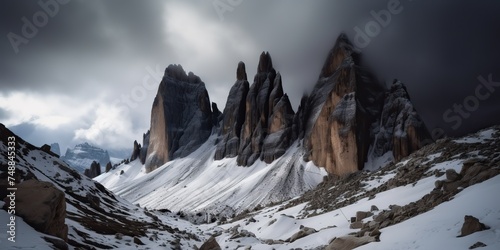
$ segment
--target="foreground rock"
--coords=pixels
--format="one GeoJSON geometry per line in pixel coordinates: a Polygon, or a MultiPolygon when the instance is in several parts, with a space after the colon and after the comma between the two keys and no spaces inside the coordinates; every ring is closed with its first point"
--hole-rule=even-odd
{"type": "Polygon", "coordinates": [[[481,231],[488,229],[490,228],[486,226],[486,225],[480,222],[479,219],[469,215],[466,215],[464,218],[464,223],[461,229],[461,233],[460,237],[466,236],[472,234],[476,232],[481,231]]]}
{"type": "Polygon", "coordinates": [[[347,237],[342,237],[336,238],[324,249],[327,250],[351,250],[360,246],[376,241],[374,237],[368,236],[359,237],[351,236],[345,236],[347,237]]]}
{"type": "Polygon", "coordinates": [[[217,243],[216,239],[212,236],[198,249],[201,250],[221,250],[221,248],[219,244],[217,243]]]}
{"type": "MultiPolygon", "coordinates": [[[[51,183],[32,179],[23,182],[17,185],[16,200],[16,214],[24,219],[23,220],[38,231],[61,238],[66,242],[68,238],[68,228],[65,223],[66,215],[66,203],[64,193],[58,189],[51,183]]],[[[9,197],[4,199],[7,206],[9,197]]]]}

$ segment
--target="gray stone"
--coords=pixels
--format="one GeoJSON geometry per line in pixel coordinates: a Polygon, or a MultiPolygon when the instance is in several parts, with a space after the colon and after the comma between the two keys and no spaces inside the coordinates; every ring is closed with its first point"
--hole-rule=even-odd
{"type": "Polygon", "coordinates": [[[462,177],[453,169],[447,169],[445,173],[446,175],[446,179],[451,182],[454,182],[460,179],[462,177]]]}
{"type": "Polygon", "coordinates": [[[468,215],[467,214],[464,218],[464,223],[461,229],[461,233],[460,237],[466,236],[472,234],[476,232],[481,231],[488,229],[490,228],[488,227],[482,223],[476,218],[472,216],[468,215]]]}

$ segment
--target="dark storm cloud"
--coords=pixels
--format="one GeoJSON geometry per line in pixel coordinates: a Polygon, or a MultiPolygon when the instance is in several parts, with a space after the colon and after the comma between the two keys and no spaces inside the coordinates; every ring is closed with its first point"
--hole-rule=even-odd
{"type": "MultiPolygon", "coordinates": [[[[134,58],[148,57],[165,55],[160,48],[165,47],[161,42],[163,22],[162,17],[163,8],[159,1],[148,1],[147,5],[137,1],[94,1],[90,2],[73,0],[64,5],[59,4],[53,17],[49,17],[46,25],[38,27],[34,37],[29,39],[27,44],[22,43],[13,46],[7,35],[11,33],[24,37],[23,28],[27,20],[32,23],[37,13],[47,13],[37,1],[3,1],[1,11],[2,20],[0,45],[2,57],[0,63],[2,70],[0,77],[3,89],[15,89],[45,91],[51,91],[58,89],[64,91],[80,90],[86,86],[81,86],[80,79],[87,75],[101,77],[105,74],[106,69],[102,67],[102,62],[114,61],[116,66],[122,65],[125,60],[132,64],[134,58]],[[15,53],[14,46],[18,48],[19,52],[15,53]]],[[[58,3],[50,0],[40,2],[58,3]]],[[[113,64],[106,67],[112,68],[113,64]]],[[[50,8],[56,10],[54,6],[50,8]]]]}
{"type": "MultiPolygon", "coordinates": [[[[500,91],[493,92],[465,117],[460,116],[461,122],[457,129],[452,128],[457,124],[455,104],[463,105],[469,96],[474,96],[480,76],[487,78],[491,74],[494,81],[500,81],[500,35],[498,31],[500,4],[493,1],[435,1],[385,0],[333,1],[329,0],[307,1],[290,0],[258,1],[237,1],[217,0],[195,1],[84,1],[74,0],[59,6],[58,14],[50,18],[46,26],[39,28],[37,35],[21,46],[16,54],[7,37],[8,32],[22,34],[23,17],[30,19],[43,8],[35,1],[1,1],[0,6],[0,92],[20,91],[38,93],[58,93],[80,99],[83,106],[89,98],[95,98],[102,92],[107,94],[102,100],[111,103],[132,92],[146,74],[145,66],[164,68],[171,63],[182,63],[186,71],[194,71],[206,84],[211,98],[223,110],[229,89],[234,82],[237,62],[245,61],[249,80],[255,75],[260,51],[270,51],[275,69],[282,73],[284,88],[288,93],[295,108],[304,92],[310,91],[317,79],[326,56],[341,32],[345,33],[359,46],[357,27],[365,33],[372,32],[368,42],[360,48],[366,65],[383,81],[391,82],[395,77],[406,83],[413,101],[430,129],[441,126],[450,135],[456,135],[500,122],[498,116],[500,91]],[[231,8],[222,12],[213,6],[220,1],[231,8]],[[442,116],[451,109],[454,122],[445,121],[442,116]],[[177,38],[187,30],[193,31],[182,41],[177,38]],[[365,30],[372,23],[377,23],[380,30],[365,30]],[[172,16],[183,20],[172,27],[172,16]],[[391,13],[390,19],[379,13],[391,13]],[[373,14],[381,16],[384,25],[373,14]]],[[[148,116],[155,90],[146,92],[147,97],[130,110],[131,126],[138,131],[145,131],[149,126],[148,116]]],[[[140,141],[142,133],[136,132],[140,141]]]]}

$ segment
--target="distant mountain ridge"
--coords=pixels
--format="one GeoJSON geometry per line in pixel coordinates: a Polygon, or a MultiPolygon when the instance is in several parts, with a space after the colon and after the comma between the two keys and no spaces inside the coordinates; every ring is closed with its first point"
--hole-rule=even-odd
{"type": "Polygon", "coordinates": [[[67,163],[76,170],[81,173],[84,173],[85,170],[91,167],[91,165],[94,161],[99,163],[101,167],[106,166],[110,161],[110,157],[107,151],[98,147],[92,145],[86,142],[81,144],[77,144],[73,149],[68,148],[64,156],[61,156],[61,159],[67,163]]]}
{"type": "Polygon", "coordinates": [[[172,160],[189,155],[205,142],[212,133],[217,133],[219,137],[214,146],[216,150],[214,160],[220,160],[226,157],[236,157],[239,166],[251,166],[258,160],[270,163],[281,157],[296,140],[302,141],[306,152],[304,159],[326,169],[329,174],[343,175],[355,172],[364,168],[366,162],[383,156],[395,159],[400,159],[419,149],[427,142],[432,141],[425,125],[411,103],[408,92],[400,81],[395,80],[393,86],[388,89],[377,81],[366,67],[361,65],[360,56],[345,34],[341,34],[326,59],[319,78],[311,94],[303,97],[297,112],[293,110],[287,95],[284,91],[281,74],[274,69],[270,54],[266,51],[261,54],[255,77],[252,84],[248,82],[244,62],[239,62],[236,72],[236,81],[230,92],[222,115],[214,102],[211,109],[209,96],[204,84],[199,77],[190,72],[187,75],[180,65],[169,65],[166,70],[151,111],[151,129],[144,134],[142,146],[134,141],[134,159],[139,157],[149,172],[172,160]]]}

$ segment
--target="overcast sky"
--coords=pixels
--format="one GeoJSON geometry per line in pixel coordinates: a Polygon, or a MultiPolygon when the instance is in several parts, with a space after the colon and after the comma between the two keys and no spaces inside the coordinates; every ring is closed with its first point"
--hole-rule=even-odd
{"type": "Polygon", "coordinates": [[[245,62],[249,79],[253,79],[261,51],[270,51],[275,69],[282,73],[284,88],[296,109],[301,96],[314,85],[326,56],[340,33],[345,32],[361,51],[366,64],[381,80],[391,82],[395,77],[406,83],[414,104],[431,131],[441,127],[447,135],[458,135],[500,123],[500,87],[495,82],[500,82],[500,4],[493,1],[438,1],[384,0],[342,1],[322,0],[312,1],[284,0],[128,1],[92,1],[66,0],[16,1],[0,1],[0,121],[36,146],[59,141],[62,150],[84,141],[111,150],[130,150],[133,140],[142,141],[142,135],[149,127],[151,105],[164,69],[170,64],[181,64],[186,71],[192,71],[204,81],[212,101],[223,110],[229,90],[236,78],[236,68],[239,61],[245,62]],[[487,88],[483,82],[490,82],[487,88]]]}

